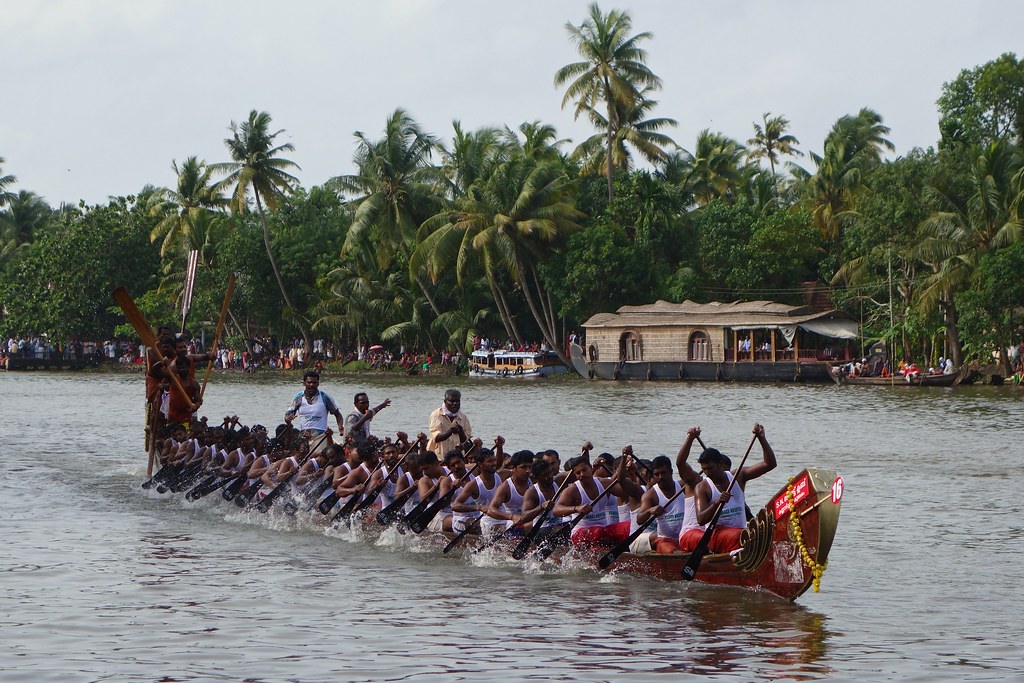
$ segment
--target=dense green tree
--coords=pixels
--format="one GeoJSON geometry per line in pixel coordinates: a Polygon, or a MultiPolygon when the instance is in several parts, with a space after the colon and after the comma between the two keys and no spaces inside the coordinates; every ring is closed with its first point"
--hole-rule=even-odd
{"type": "Polygon", "coordinates": [[[962,70],[954,80],[944,83],[938,104],[941,117],[940,126],[945,140],[975,146],[982,146],[1001,139],[1024,147],[1024,61],[1019,61],[1014,53],[1005,53],[996,59],[974,68],[962,70]]]}
{"type": "Polygon", "coordinates": [[[210,165],[211,171],[226,173],[226,177],[217,184],[217,189],[230,189],[231,195],[229,205],[235,213],[244,213],[248,208],[249,195],[252,194],[263,229],[263,240],[270,266],[287,309],[285,314],[301,331],[307,350],[310,346],[309,334],[301,312],[294,304],[283,279],[271,245],[271,236],[266,210],[275,211],[283,197],[293,191],[299,181],[287,171],[299,168],[297,164],[278,155],[295,149],[290,143],[275,145],[275,140],[284,130],[270,132],[271,117],[268,113],[251,110],[247,120],[239,124],[232,121],[230,128],[232,136],[224,140],[232,161],[210,165]]]}
{"type": "Polygon", "coordinates": [[[1024,270],[1024,241],[1019,241],[1003,249],[983,255],[979,261],[971,288],[957,293],[955,297],[960,316],[960,325],[965,337],[971,340],[968,351],[971,356],[987,362],[992,352],[997,352],[1003,377],[1009,376],[1012,372],[1006,350],[1008,346],[1018,343],[1024,336],[1024,278],[1020,277],[1024,270]]]}
{"type": "MultiPolygon", "coordinates": [[[[386,271],[396,256],[408,265],[417,243],[417,232],[421,223],[443,206],[441,173],[432,160],[434,153],[439,151],[438,140],[423,130],[403,109],[396,109],[386,122],[383,137],[373,141],[359,131],[355,134],[358,144],[354,160],[357,168],[356,173],[332,178],[328,183],[350,198],[355,209],[354,219],[345,239],[342,257],[358,249],[371,251],[380,270],[386,271]]],[[[423,270],[410,268],[409,279],[418,286],[437,316],[443,310],[433,293],[423,270]]]]}
{"type": "Polygon", "coordinates": [[[538,272],[538,265],[562,245],[569,235],[581,228],[576,221],[583,215],[574,207],[572,184],[560,163],[539,161],[524,155],[516,155],[506,162],[496,165],[485,182],[476,184],[475,189],[446,214],[437,214],[433,220],[439,224],[431,234],[436,243],[428,243],[431,253],[441,248],[452,249],[469,259],[469,248],[496,256],[516,281],[543,338],[566,362],[553,302],[538,272]]]}
{"type": "Polygon", "coordinates": [[[930,197],[938,209],[921,224],[918,237],[909,254],[931,269],[917,293],[917,304],[923,312],[941,308],[951,357],[957,366],[962,365],[962,349],[959,334],[956,294],[969,288],[981,257],[1019,241],[1024,231],[1024,222],[1021,215],[1021,181],[1022,158],[1016,146],[1001,140],[990,144],[978,154],[971,172],[969,192],[964,193],[962,187],[944,174],[937,175],[929,188],[930,197]]]}
{"type": "Polygon", "coordinates": [[[555,87],[567,86],[562,102],[563,109],[570,101],[575,103],[574,118],[597,111],[602,103],[605,109],[606,163],[605,171],[609,199],[614,195],[614,142],[617,130],[622,123],[619,113],[632,111],[641,98],[644,91],[661,89],[661,81],[646,65],[647,53],[639,44],[651,38],[652,34],[644,32],[631,36],[632,21],[628,12],[613,10],[606,14],[602,13],[596,2],[588,6],[588,16],[578,27],[570,22],[566,24],[566,30],[583,61],[566,64],[555,73],[555,87]]]}
{"type": "Polygon", "coordinates": [[[134,197],[114,198],[106,205],[82,206],[80,211],[58,213],[36,237],[23,257],[15,264],[13,273],[0,284],[0,309],[8,311],[2,322],[2,336],[47,333],[53,340],[62,342],[72,337],[101,338],[109,336],[117,323],[124,319],[112,304],[111,290],[121,284],[137,296],[154,286],[159,264],[159,250],[148,241],[148,218],[134,197]]]}
{"type": "Polygon", "coordinates": [[[689,251],[693,241],[683,231],[683,204],[681,192],[674,185],[647,172],[635,171],[627,175],[617,175],[614,199],[597,214],[587,219],[585,230],[571,235],[564,250],[544,266],[544,275],[561,306],[559,313],[571,323],[583,322],[596,312],[614,310],[623,305],[647,303],[654,299],[670,296],[669,290],[680,267],[689,268],[695,255],[689,251]]]}
{"type": "Polygon", "coordinates": [[[866,175],[881,163],[884,150],[893,150],[895,146],[885,137],[890,131],[882,122],[882,117],[872,109],[862,108],[857,115],[847,115],[837,120],[826,139],[823,154],[809,153],[816,169],[813,174],[792,163],[790,168],[803,187],[803,193],[812,210],[812,220],[823,236],[832,246],[831,252],[837,260],[832,272],[839,267],[842,233],[858,216],[856,208],[857,199],[867,188],[866,175]]]}

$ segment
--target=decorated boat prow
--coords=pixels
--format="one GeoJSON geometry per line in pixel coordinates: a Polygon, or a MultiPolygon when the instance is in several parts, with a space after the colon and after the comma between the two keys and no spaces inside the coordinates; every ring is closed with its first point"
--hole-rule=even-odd
{"type": "MultiPolygon", "coordinates": [[[[711,584],[734,586],[766,591],[791,601],[796,599],[812,586],[817,590],[826,567],[837,528],[843,490],[843,480],[832,470],[807,468],[791,479],[754,517],[743,532],[741,549],[732,553],[706,555],[700,565],[694,580],[711,584]]],[[[680,580],[690,553],[650,554],[637,555],[624,553],[608,569],[671,580],[680,580]]]]}

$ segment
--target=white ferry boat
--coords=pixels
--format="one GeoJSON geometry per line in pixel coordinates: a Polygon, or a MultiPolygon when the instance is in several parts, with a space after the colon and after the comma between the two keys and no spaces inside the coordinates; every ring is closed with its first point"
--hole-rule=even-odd
{"type": "Polygon", "coordinates": [[[470,376],[541,377],[566,373],[567,369],[554,352],[513,351],[501,350],[477,350],[472,353],[470,361],[470,376]]]}

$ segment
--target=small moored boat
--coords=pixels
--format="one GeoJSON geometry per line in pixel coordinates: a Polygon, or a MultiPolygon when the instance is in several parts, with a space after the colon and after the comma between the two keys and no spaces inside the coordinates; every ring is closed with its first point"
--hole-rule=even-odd
{"type": "Polygon", "coordinates": [[[472,353],[470,365],[470,376],[531,377],[541,377],[566,373],[567,369],[554,352],[493,350],[477,350],[472,353]]]}

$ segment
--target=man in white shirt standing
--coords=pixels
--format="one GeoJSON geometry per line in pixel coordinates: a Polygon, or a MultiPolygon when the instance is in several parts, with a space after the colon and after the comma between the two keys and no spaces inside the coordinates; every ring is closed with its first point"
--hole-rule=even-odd
{"type": "Polygon", "coordinates": [[[303,376],[303,382],[304,390],[298,393],[293,397],[291,406],[285,414],[285,421],[290,425],[295,418],[299,418],[298,429],[311,438],[310,443],[315,446],[317,453],[330,444],[328,439],[317,439],[318,435],[323,435],[327,428],[328,415],[334,415],[337,421],[339,432],[344,432],[343,416],[332,398],[325,392],[319,390],[320,375],[315,370],[308,370],[303,376]]]}

